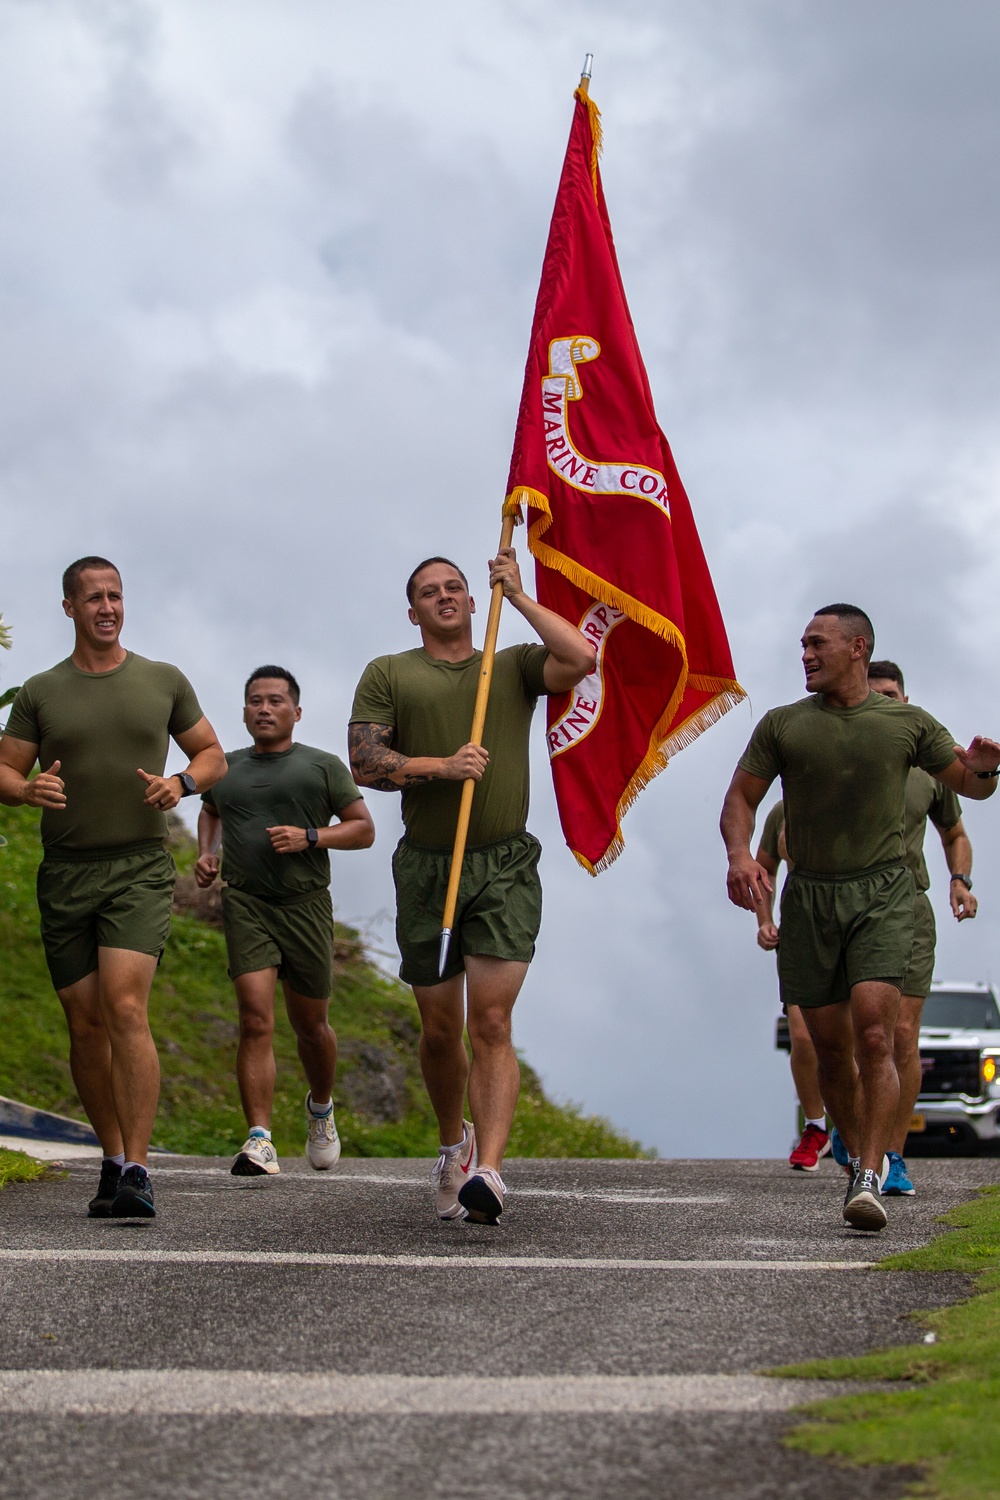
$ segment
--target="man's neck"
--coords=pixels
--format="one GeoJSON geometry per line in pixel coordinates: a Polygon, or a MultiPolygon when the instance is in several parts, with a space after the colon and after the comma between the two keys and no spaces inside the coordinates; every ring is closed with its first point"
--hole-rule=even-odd
{"type": "Polygon", "coordinates": [[[259,755],[283,753],[291,748],[294,742],[291,735],[282,740],[263,742],[254,740],[253,753],[259,755]]]}
{"type": "Polygon", "coordinates": [[[421,633],[423,650],[434,659],[457,663],[469,660],[475,654],[471,628],[460,636],[443,638],[431,636],[422,629],[421,633]]]}
{"type": "Polygon", "coordinates": [[[81,671],[92,674],[100,674],[108,672],[119,666],[126,660],[127,650],[117,641],[109,647],[98,648],[78,639],[70,660],[81,671]]]}
{"type": "Polygon", "coordinates": [[[835,689],[821,695],[828,706],[843,709],[852,708],[864,703],[869,696],[871,691],[866,676],[863,680],[852,678],[835,689]]]}

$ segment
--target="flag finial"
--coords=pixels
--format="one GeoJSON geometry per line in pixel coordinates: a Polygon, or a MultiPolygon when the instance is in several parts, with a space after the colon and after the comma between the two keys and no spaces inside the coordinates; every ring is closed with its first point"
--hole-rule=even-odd
{"type": "Polygon", "coordinates": [[[585,56],[579,87],[580,92],[586,95],[588,91],[590,81],[592,76],[593,58],[593,54],[588,52],[585,56]]]}

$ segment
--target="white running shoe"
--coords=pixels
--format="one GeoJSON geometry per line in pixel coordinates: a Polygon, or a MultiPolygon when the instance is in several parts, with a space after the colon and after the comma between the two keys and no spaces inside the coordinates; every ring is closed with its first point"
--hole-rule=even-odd
{"type": "Polygon", "coordinates": [[[249,1136],[235,1159],[231,1168],[231,1174],[237,1176],[275,1175],[281,1172],[276,1151],[271,1141],[265,1137],[257,1136],[249,1136]]]}
{"type": "Polygon", "coordinates": [[[437,1159],[430,1172],[430,1180],[436,1191],[436,1210],[439,1218],[446,1220],[466,1218],[466,1211],[459,1202],[459,1191],[477,1167],[477,1155],[474,1126],[468,1121],[464,1121],[463,1141],[457,1146],[449,1149],[441,1148],[437,1159]]]}
{"type": "Polygon", "coordinates": [[[328,1114],[318,1118],[311,1110],[311,1095],[307,1095],[305,1107],[308,1121],[306,1157],[310,1165],[317,1170],[327,1170],[336,1165],[341,1156],[341,1142],[336,1128],[332,1103],[328,1114]]]}
{"type": "Polygon", "coordinates": [[[471,1221],[484,1224],[496,1225],[504,1209],[507,1189],[498,1171],[487,1166],[479,1168],[459,1190],[459,1201],[471,1221]]]}

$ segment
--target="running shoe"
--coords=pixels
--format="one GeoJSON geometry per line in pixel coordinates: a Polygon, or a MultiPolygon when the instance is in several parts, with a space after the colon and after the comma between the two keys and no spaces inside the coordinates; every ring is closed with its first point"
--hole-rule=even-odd
{"type": "Polygon", "coordinates": [[[436,1210],[439,1218],[446,1220],[466,1218],[466,1212],[459,1201],[459,1191],[468,1180],[471,1173],[475,1172],[477,1164],[477,1153],[474,1127],[470,1121],[464,1121],[463,1141],[457,1146],[449,1149],[441,1148],[437,1160],[430,1171],[430,1179],[436,1193],[436,1210]]]}
{"type": "Polygon", "coordinates": [[[111,1205],[110,1216],[128,1218],[150,1218],[155,1217],[152,1186],[148,1172],[144,1167],[136,1165],[121,1172],[117,1189],[111,1205]]]}
{"type": "Polygon", "coordinates": [[[457,1198],[472,1222],[493,1225],[497,1224],[505,1206],[506,1188],[498,1172],[494,1169],[487,1167],[481,1169],[460,1188],[457,1198]]]}
{"type": "Polygon", "coordinates": [[[882,1202],[878,1175],[874,1169],[869,1168],[859,1172],[852,1179],[844,1202],[843,1215],[846,1222],[857,1230],[878,1231],[886,1226],[887,1216],[882,1202]]]}
{"type": "Polygon", "coordinates": [[[305,1105],[308,1122],[306,1150],[306,1157],[310,1165],[317,1170],[326,1170],[335,1166],[341,1156],[341,1142],[336,1128],[332,1101],[327,1113],[319,1117],[313,1113],[311,1103],[311,1094],[307,1094],[305,1105]]]}
{"type": "Polygon", "coordinates": [[[889,1161],[889,1171],[882,1188],[883,1196],[915,1196],[915,1188],[909,1176],[904,1158],[899,1153],[890,1151],[888,1155],[889,1161]]]}
{"type": "Polygon", "coordinates": [[[275,1148],[270,1140],[262,1136],[250,1135],[235,1159],[231,1168],[231,1175],[242,1176],[274,1175],[281,1172],[275,1148]]]}
{"type": "Polygon", "coordinates": [[[830,1136],[828,1132],[811,1123],[806,1125],[801,1138],[789,1157],[789,1164],[793,1169],[810,1172],[816,1171],[821,1158],[830,1152],[831,1148],[830,1136]]]}
{"type": "Polygon", "coordinates": [[[111,1216],[112,1205],[121,1175],[121,1168],[115,1161],[105,1158],[102,1162],[98,1189],[95,1197],[90,1200],[88,1208],[88,1217],[102,1218],[111,1216]]]}
{"type": "Polygon", "coordinates": [[[834,1125],[830,1137],[830,1147],[834,1160],[846,1171],[850,1171],[850,1159],[848,1151],[838,1130],[834,1125]]]}

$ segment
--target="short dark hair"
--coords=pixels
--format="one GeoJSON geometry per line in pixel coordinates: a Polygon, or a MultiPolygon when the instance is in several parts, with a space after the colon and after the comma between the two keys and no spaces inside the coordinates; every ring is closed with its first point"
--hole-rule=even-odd
{"type": "Polygon", "coordinates": [[[300,687],[294,676],[286,669],[280,666],[272,664],[265,664],[254,670],[246,682],[244,692],[244,701],[246,702],[251,685],[256,681],[262,679],[282,679],[287,682],[289,694],[297,707],[300,701],[300,687]]]}
{"type": "Polygon", "coordinates": [[[852,636],[864,636],[866,644],[866,654],[869,662],[874,651],[875,637],[874,628],[868,614],[856,605],[844,603],[836,603],[814,610],[815,616],[833,615],[839,618],[845,631],[852,636]]]}
{"type": "Polygon", "coordinates": [[[889,660],[871,661],[868,667],[868,679],[887,680],[897,683],[905,696],[905,689],[903,672],[897,664],[889,660]]]}
{"type": "Polygon", "coordinates": [[[409,604],[412,605],[415,588],[415,581],[421,571],[433,564],[438,563],[454,568],[463,581],[467,590],[469,589],[468,579],[462,570],[451,559],[441,556],[434,556],[425,559],[413,570],[406,584],[406,596],[409,604]]]}
{"type": "Polygon", "coordinates": [[[117,573],[120,582],[121,574],[116,565],[105,558],[98,556],[86,556],[72,563],[65,571],[62,577],[63,597],[68,600],[72,598],[77,588],[82,572],[89,570],[111,570],[117,573]]]}

